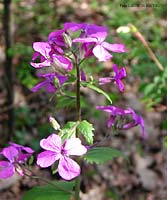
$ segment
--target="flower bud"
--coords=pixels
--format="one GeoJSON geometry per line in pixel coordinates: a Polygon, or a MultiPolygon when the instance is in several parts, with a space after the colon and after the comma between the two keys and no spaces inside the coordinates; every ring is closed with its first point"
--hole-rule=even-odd
{"type": "Polygon", "coordinates": [[[71,48],[72,46],[72,42],[71,38],[68,34],[64,33],[63,34],[64,40],[68,47],[71,48]]]}
{"type": "Polygon", "coordinates": [[[56,119],[50,116],[49,119],[49,120],[52,125],[52,127],[56,130],[60,130],[60,126],[59,123],[55,120],[56,119]]]}

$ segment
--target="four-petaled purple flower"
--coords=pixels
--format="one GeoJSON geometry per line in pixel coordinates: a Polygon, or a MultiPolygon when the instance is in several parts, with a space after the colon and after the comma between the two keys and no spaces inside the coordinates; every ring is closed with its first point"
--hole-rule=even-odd
{"type": "Polygon", "coordinates": [[[107,77],[99,78],[99,84],[102,85],[110,83],[114,81],[118,86],[119,89],[122,93],[124,89],[124,85],[122,81],[120,80],[126,77],[126,71],[124,67],[123,66],[120,70],[118,69],[116,64],[113,65],[113,69],[115,73],[116,74],[112,77],[107,77]]]}
{"type": "Polygon", "coordinates": [[[38,74],[38,77],[41,77],[47,79],[43,81],[34,86],[31,90],[32,92],[36,92],[39,89],[45,86],[47,91],[50,92],[54,92],[58,89],[57,88],[55,84],[55,79],[58,79],[59,84],[61,85],[68,79],[67,76],[62,75],[55,73],[50,73],[46,74],[38,74]]]}
{"type": "Polygon", "coordinates": [[[8,161],[0,161],[0,178],[1,178],[5,179],[10,177],[14,175],[15,172],[22,176],[24,175],[24,170],[21,164],[22,164],[31,156],[34,151],[31,148],[20,145],[13,143],[9,143],[12,145],[8,147],[5,147],[0,153],[0,155],[4,156],[7,160],[8,161]]]}
{"type": "Polygon", "coordinates": [[[116,52],[118,53],[122,53],[126,52],[125,45],[121,44],[111,44],[107,42],[103,41],[106,39],[107,35],[107,28],[103,26],[99,26],[95,25],[91,24],[93,25],[87,25],[84,30],[85,32],[86,37],[85,38],[83,34],[78,38],[73,39],[73,42],[80,42],[84,44],[84,43],[93,44],[93,48],[92,51],[94,55],[94,56],[98,58],[99,62],[108,60],[113,57],[112,56],[108,51],[116,52]]]}
{"type": "Polygon", "coordinates": [[[112,105],[108,106],[96,106],[96,109],[105,111],[106,112],[110,113],[110,117],[108,121],[107,126],[109,129],[113,124],[114,126],[115,121],[117,116],[121,116],[130,115],[132,116],[132,121],[128,123],[125,123],[123,126],[122,124],[122,129],[128,129],[138,125],[140,125],[142,129],[142,137],[145,138],[146,138],[146,134],[144,126],[144,121],[142,117],[136,114],[134,110],[130,108],[129,108],[126,110],[120,108],[115,106],[111,106],[112,105]]]}
{"type": "Polygon", "coordinates": [[[81,144],[81,142],[79,138],[71,138],[67,140],[66,139],[62,145],[62,140],[60,136],[55,134],[51,134],[51,135],[46,138],[47,139],[43,139],[40,141],[40,145],[43,149],[47,150],[37,155],[39,156],[37,158],[37,163],[40,167],[45,168],[50,166],[59,160],[58,168],[58,172],[61,177],[66,180],[70,180],[76,177],[80,174],[80,166],[73,160],[68,156],[72,155],[81,156],[87,152],[87,148],[81,144]]]}

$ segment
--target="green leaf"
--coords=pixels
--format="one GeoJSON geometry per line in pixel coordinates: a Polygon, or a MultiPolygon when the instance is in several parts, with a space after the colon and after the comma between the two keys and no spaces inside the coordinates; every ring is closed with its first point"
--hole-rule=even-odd
{"type": "Polygon", "coordinates": [[[156,86],[154,83],[150,83],[152,84],[147,85],[144,90],[145,95],[150,95],[148,94],[152,93],[156,86]]]}
{"type": "Polygon", "coordinates": [[[77,127],[80,132],[85,138],[88,143],[88,144],[92,144],[93,143],[93,139],[94,133],[93,134],[94,129],[92,124],[85,120],[84,120],[82,121],[81,121],[77,127]]]}
{"type": "Polygon", "coordinates": [[[91,149],[90,149],[84,157],[85,160],[90,163],[102,164],[117,157],[124,156],[124,154],[120,151],[116,149],[109,147],[95,147],[91,149]]]}
{"type": "Polygon", "coordinates": [[[68,121],[66,125],[65,123],[65,125],[61,130],[59,133],[59,134],[62,138],[63,140],[71,138],[72,136],[76,134],[76,130],[78,123],[79,122],[70,121],[69,122],[68,121]]]}
{"type": "Polygon", "coordinates": [[[59,182],[53,183],[59,187],[63,188],[64,189],[62,190],[57,188],[51,185],[39,186],[35,187],[27,192],[26,193],[23,197],[22,200],[60,200],[58,199],[65,200],[69,200],[71,195],[69,192],[71,191],[72,191],[73,185],[74,187],[74,182],[66,182],[62,181],[64,182],[59,182]],[[64,190],[69,191],[67,192],[64,191],[63,190],[64,190]]]}
{"type": "Polygon", "coordinates": [[[83,86],[85,86],[99,93],[104,95],[111,104],[112,104],[112,101],[109,95],[101,89],[97,87],[96,86],[89,83],[87,84],[83,84],[83,86]]]}

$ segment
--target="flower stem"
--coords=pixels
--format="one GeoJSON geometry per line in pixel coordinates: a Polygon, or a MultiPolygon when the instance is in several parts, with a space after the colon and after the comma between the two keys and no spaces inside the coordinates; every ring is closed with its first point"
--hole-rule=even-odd
{"type": "Polygon", "coordinates": [[[27,171],[28,171],[32,174],[30,175],[25,172],[24,171],[24,175],[29,177],[33,179],[37,179],[41,180],[50,185],[56,188],[57,189],[62,191],[71,195],[74,195],[73,192],[66,190],[60,186],[59,186],[55,184],[49,180],[43,177],[39,176],[33,175],[33,172],[31,170],[25,167],[25,169],[27,169],[27,171]]]}
{"type": "MultiPolygon", "coordinates": [[[[74,63],[76,70],[76,80],[77,78],[76,83],[76,110],[77,120],[80,121],[81,121],[81,113],[80,98],[80,70],[78,60],[78,58],[76,54],[74,54],[74,59],[75,57],[74,63]]],[[[78,176],[75,181],[75,200],[80,200],[79,194],[80,190],[81,178],[82,177],[78,176]]],[[[78,130],[76,130],[76,137],[80,136],[79,135],[78,130]]],[[[79,162],[79,159],[76,161],[79,162]]]]}
{"type": "Polygon", "coordinates": [[[76,85],[76,104],[77,118],[78,121],[81,121],[81,113],[80,98],[80,71],[79,66],[77,60],[77,56],[75,60],[76,60],[76,74],[77,78],[76,82],[77,80],[76,85]]]}

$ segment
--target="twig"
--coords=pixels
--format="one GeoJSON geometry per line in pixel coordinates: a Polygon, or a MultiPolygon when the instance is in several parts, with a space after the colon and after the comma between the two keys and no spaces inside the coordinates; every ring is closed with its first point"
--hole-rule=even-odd
{"type": "Polygon", "coordinates": [[[163,71],[164,69],[164,68],[155,55],[148,43],[144,37],[137,29],[134,25],[130,24],[129,25],[129,26],[131,30],[135,37],[139,39],[143,44],[146,48],[150,56],[160,70],[163,71]]]}

